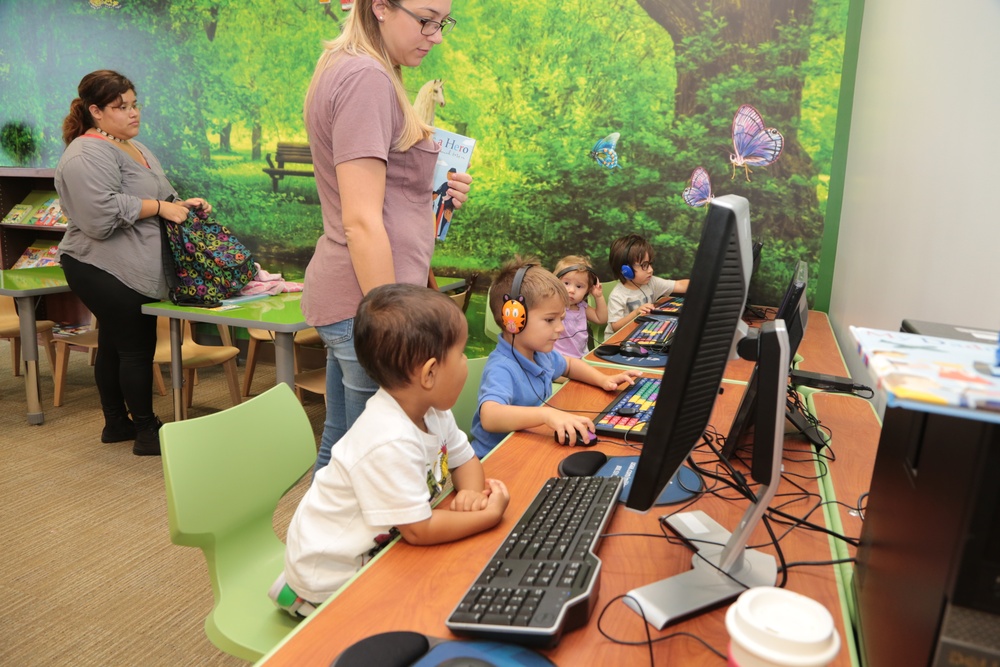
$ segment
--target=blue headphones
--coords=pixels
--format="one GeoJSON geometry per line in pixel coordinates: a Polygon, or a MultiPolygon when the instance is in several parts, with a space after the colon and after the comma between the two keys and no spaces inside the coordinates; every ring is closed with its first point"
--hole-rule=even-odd
{"type": "Polygon", "coordinates": [[[634,236],[629,242],[626,248],[623,259],[624,262],[620,268],[620,273],[623,278],[627,280],[633,280],[636,276],[635,272],[629,261],[629,254],[635,242],[634,236]]]}

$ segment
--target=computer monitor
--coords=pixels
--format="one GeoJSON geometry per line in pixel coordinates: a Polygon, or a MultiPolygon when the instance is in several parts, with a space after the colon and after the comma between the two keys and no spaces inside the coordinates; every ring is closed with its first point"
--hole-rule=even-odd
{"type": "Polygon", "coordinates": [[[626,505],[631,509],[648,510],[699,441],[708,423],[727,363],[739,329],[751,271],[751,251],[749,205],[745,198],[735,195],[724,195],[711,200],[694,262],[684,306],[680,314],[669,357],[626,505]]]}
{"type": "MultiPolygon", "coordinates": [[[[726,365],[739,333],[752,263],[748,201],[741,197],[729,195],[713,199],[708,211],[672,349],[626,504],[628,508],[646,512],[701,440],[715,404],[726,365]]],[[[700,511],[677,513],[666,524],[698,551],[691,571],[629,591],[623,601],[657,628],[733,597],[749,586],[775,584],[778,569],[772,556],[745,549],[750,533],[760,520],[777,485],[761,486],[759,500],[753,503],[733,535],[700,511]]],[[[782,321],[765,322],[758,340],[761,351],[758,424],[771,423],[771,428],[758,428],[760,438],[771,438],[773,479],[780,474],[785,392],[789,362],[787,333],[782,321]]]]}
{"type": "MultiPolygon", "coordinates": [[[[774,320],[784,320],[789,342],[790,359],[794,357],[805,331],[808,319],[808,306],[806,294],[808,283],[808,263],[799,259],[793,269],[792,275],[774,320]]],[[[758,368],[755,364],[739,407],[727,435],[722,454],[727,460],[731,459],[736,450],[751,443],[757,401],[758,385],[758,368]]],[[[768,484],[770,480],[766,478],[770,458],[766,451],[759,454],[753,453],[751,461],[751,474],[754,480],[763,484],[768,484]]],[[[758,358],[754,352],[753,359],[758,358]]]]}

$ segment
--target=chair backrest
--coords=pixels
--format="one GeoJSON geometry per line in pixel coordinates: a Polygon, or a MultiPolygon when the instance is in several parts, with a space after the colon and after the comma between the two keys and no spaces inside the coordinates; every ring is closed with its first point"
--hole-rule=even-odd
{"type": "Polygon", "coordinates": [[[226,410],[195,419],[165,424],[161,430],[162,454],[171,540],[176,544],[201,547],[208,554],[219,541],[250,526],[264,526],[273,533],[271,522],[278,501],[311,467],[316,456],[315,439],[307,416],[290,387],[282,383],[256,397],[226,410]]]}
{"type": "Polygon", "coordinates": [[[458,427],[471,436],[471,428],[474,414],[478,408],[478,393],[483,372],[487,359],[486,357],[468,359],[468,376],[461,392],[452,411],[458,427]]]}
{"type": "Polygon", "coordinates": [[[486,336],[495,342],[498,341],[501,331],[499,326],[495,320],[494,316],[490,308],[490,293],[488,290],[487,294],[484,318],[484,329],[486,336]]]}

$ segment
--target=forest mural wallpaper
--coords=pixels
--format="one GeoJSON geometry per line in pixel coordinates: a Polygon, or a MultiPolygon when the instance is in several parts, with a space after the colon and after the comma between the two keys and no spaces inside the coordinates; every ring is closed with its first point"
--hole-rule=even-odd
{"type": "MultiPolygon", "coordinates": [[[[656,248],[656,272],[667,277],[687,276],[707,202],[711,197],[734,192],[750,200],[753,236],[765,243],[760,271],[751,288],[756,303],[776,304],[797,259],[818,263],[829,198],[850,0],[555,0],[454,0],[452,14],[459,24],[416,70],[403,70],[412,98],[426,84],[438,81],[428,110],[438,127],[477,139],[470,170],[475,179],[468,204],[455,214],[447,239],[437,245],[433,266],[441,274],[487,273],[516,252],[539,255],[549,266],[565,254],[587,254],[603,278],[611,278],[606,259],[611,240],[631,231],[647,236],[656,248]]],[[[59,128],[82,74],[100,68],[118,69],[134,82],[144,107],[140,139],[157,154],[178,190],[205,193],[219,214],[255,250],[265,268],[300,278],[322,226],[314,180],[287,176],[273,192],[266,156],[281,142],[305,142],[301,103],[323,41],[335,36],[345,15],[339,3],[295,0],[4,0],[0,5],[0,139],[9,134],[20,142],[0,142],[0,166],[54,167],[63,148],[59,128]]]]}

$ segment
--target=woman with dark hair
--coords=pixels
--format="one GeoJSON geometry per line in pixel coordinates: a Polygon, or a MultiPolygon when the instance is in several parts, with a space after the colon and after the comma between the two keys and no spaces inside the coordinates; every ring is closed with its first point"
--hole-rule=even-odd
{"type": "Polygon", "coordinates": [[[132,82],[115,71],[99,70],[83,76],[63,124],[63,138],[67,146],[56,169],[55,186],[69,224],[59,247],[59,258],[70,287],[99,321],[95,378],[106,423],[100,439],[106,443],[134,440],[134,455],[160,455],[158,432],[161,425],[152,408],[152,364],[156,342],[156,317],[142,314],[141,305],[167,298],[159,217],[178,223],[185,221],[191,208],[211,210],[210,204],[199,198],[170,202],[178,195],[168,181],[157,158],[134,138],[139,134],[141,108],[132,82]]]}

